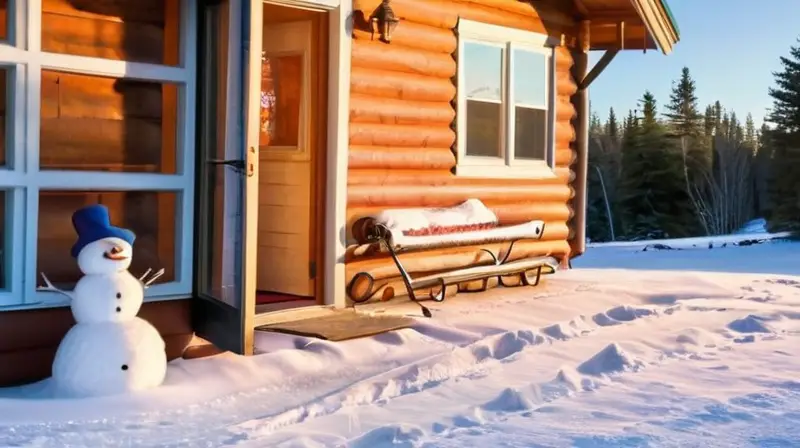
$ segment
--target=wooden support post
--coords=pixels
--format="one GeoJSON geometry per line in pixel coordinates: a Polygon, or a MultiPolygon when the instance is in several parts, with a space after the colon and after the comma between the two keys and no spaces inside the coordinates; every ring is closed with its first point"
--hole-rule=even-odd
{"type": "MultiPolygon", "coordinates": [[[[573,97],[572,101],[577,113],[574,123],[576,138],[574,145],[577,156],[575,163],[575,181],[574,185],[575,195],[572,201],[572,207],[575,213],[572,223],[574,230],[574,237],[569,241],[570,247],[570,257],[579,256],[585,252],[586,230],[587,198],[589,115],[589,95],[587,87],[581,87],[573,97]]],[[[588,65],[588,53],[591,47],[590,36],[590,20],[581,21],[578,35],[579,45],[578,49],[573,51],[574,64],[572,68],[573,79],[579,80],[579,87],[587,77],[588,65]]]]}

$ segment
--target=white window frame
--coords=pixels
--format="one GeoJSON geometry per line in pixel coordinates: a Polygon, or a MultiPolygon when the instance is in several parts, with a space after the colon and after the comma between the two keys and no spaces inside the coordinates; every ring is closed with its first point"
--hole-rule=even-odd
{"type": "Polygon", "coordinates": [[[456,156],[457,164],[455,170],[456,176],[482,178],[554,178],[556,109],[557,98],[556,85],[556,56],[555,47],[559,45],[559,40],[548,35],[467,20],[460,19],[458,24],[457,83],[456,156]],[[466,67],[464,49],[465,42],[501,47],[504,51],[502,61],[502,101],[504,105],[501,121],[500,157],[469,156],[466,152],[467,118],[467,96],[464,88],[466,67]],[[518,49],[542,54],[547,57],[546,70],[547,132],[545,147],[545,160],[525,160],[515,158],[514,139],[515,135],[514,110],[514,52],[518,49]]]}
{"type": "Polygon", "coordinates": [[[180,42],[178,66],[130,62],[91,57],[41,52],[41,0],[11,0],[9,4],[9,41],[0,43],[0,66],[12,69],[9,82],[7,115],[11,146],[7,146],[7,166],[0,167],[0,190],[8,190],[6,212],[7,242],[11,242],[11,253],[5,259],[13,262],[6,265],[6,290],[0,290],[0,310],[61,306],[69,302],[57,293],[35,291],[42,282],[36,266],[39,196],[40,190],[153,191],[178,192],[178,200],[176,205],[175,280],[153,285],[145,291],[145,301],[190,297],[192,291],[195,154],[195,101],[197,0],[180,0],[180,42]],[[173,83],[178,85],[177,174],[127,173],[57,170],[39,171],[40,83],[43,68],[80,74],[173,83]]]}

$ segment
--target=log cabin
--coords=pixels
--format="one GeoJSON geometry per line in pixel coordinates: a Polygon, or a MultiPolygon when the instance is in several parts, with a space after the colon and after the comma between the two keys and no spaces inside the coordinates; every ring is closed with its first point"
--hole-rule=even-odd
{"type": "Polygon", "coordinates": [[[132,272],[164,267],[166,273],[148,290],[140,315],[158,328],[167,343],[168,359],[196,356],[219,349],[251,355],[256,327],[360,305],[378,307],[419,294],[440,300],[471,291],[538,281],[542,271],[554,272],[585,251],[589,86],[620,50],[671,52],[680,35],[664,0],[9,0],[0,2],[0,372],[0,386],[47,378],[58,343],[74,321],[63,297],[39,290],[41,273],[66,289],[82,276],[69,250],[76,237],[70,221],[74,211],[88,204],[105,204],[114,224],[136,232],[132,272]],[[592,50],[602,55],[592,68],[588,60],[592,50]]]}

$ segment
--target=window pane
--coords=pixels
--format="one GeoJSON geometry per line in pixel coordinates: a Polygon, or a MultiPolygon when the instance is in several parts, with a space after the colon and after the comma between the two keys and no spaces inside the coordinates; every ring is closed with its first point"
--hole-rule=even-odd
{"type": "Polygon", "coordinates": [[[40,164],[43,169],[176,173],[177,87],[173,85],[134,80],[42,71],[40,145],[40,164]]]}
{"type": "Polygon", "coordinates": [[[502,157],[502,153],[500,149],[500,128],[502,105],[499,103],[467,100],[467,129],[466,154],[470,156],[479,156],[502,157]]]}
{"type": "Polygon", "coordinates": [[[503,49],[499,47],[469,42],[465,42],[463,49],[464,59],[463,63],[464,71],[464,93],[467,98],[501,101],[502,97],[502,77],[503,49]]]}
{"type": "Polygon", "coordinates": [[[528,108],[517,106],[515,109],[515,138],[514,159],[546,160],[545,151],[547,140],[547,113],[545,110],[528,108]]]}
{"type": "Polygon", "coordinates": [[[168,282],[175,279],[175,257],[176,239],[177,194],[172,192],[157,192],[53,191],[41,191],[39,199],[38,237],[37,246],[37,273],[44,273],[54,283],[66,288],[72,288],[82,274],[69,252],[77,237],[71,221],[73,213],[80,208],[97,203],[103,204],[109,209],[111,225],[132,230],[136,235],[130,272],[138,278],[150,267],[155,271],[164,268],[166,272],[156,283],[168,282]]]}
{"type": "Polygon", "coordinates": [[[6,210],[6,206],[10,201],[6,200],[7,191],[3,190],[0,190],[0,290],[6,290],[8,282],[7,275],[7,264],[12,261],[10,255],[7,251],[7,247],[6,243],[7,237],[7,233],[6,229],[7,223],[7,218],[11,218],[12,214],[10,211],[6,210]]]}
{"type": "Polygon", "coordinates": [[[266,56],[262,58],[261,79],[260,146],[298,146],[300,126],[300,114],[303,94],[302,90],[303,70],[303,54],[274,57],[266,56]]]}
{"type": "Polygon", "coordinates": [[[7,164],[6,147],[7,135],[6,130],[8,126],[7,123],[9,114],[7,112],[10,108],[8,104],[9,96],[7,95],[8,87],[8,69],[0,68],[0,166],[4,166],[7,164]]]}
{"type": "Polygon", "coordinates": [[[137,62],[172,65],[178,65],[180,8],[180,0],[42,0],[42,50],[50,52],[137,62]]]}
{"type": "Polygon", "coordinates": [[[514,98],[516,104],[520,104],[547,107],[547,98],[546,94],[547,88],[546,70],[547,56],[539,53],[516,49],[514,51],[513,73],[514,79],[514,98]]]}
{"type": "Polygon", "coordinates": [[[8,0],[0,0],[0,40],[8,40],[8,24],[9,20],[8,13],[8,0]]]}

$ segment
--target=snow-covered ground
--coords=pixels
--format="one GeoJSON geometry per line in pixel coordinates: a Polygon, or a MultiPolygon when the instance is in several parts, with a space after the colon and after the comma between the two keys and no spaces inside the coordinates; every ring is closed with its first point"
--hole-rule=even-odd
{"type": "Polygon", "coordinates": [[[47,399],[47,382],[0,392],[0,446],[126,446],[381,447],[385,446],[480,447],[786,446],[800,446],[800,243],[777,242],[741,247],[698,241],[677,250],[641,250],[647,243],[595,246],[574,262],[575,269],[551,276],[538,288],[497,289],[480,295],[465,295],[432,306],[434,317],[408,329],[365,339],[339,343],[262,333],[256,342],[262,354],[247,359],[228,354],[204,359],[172,362],[164,387],[134,396],[74,401],[47,399]]]}

